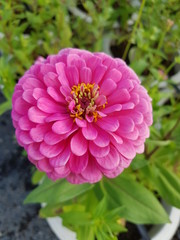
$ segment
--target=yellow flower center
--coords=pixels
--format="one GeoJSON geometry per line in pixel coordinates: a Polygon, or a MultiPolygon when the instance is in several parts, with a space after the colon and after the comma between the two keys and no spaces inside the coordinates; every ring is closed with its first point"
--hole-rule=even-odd
{"type": "Polygon", "coordinates": [[[93,83],[94,84],[86,83],[88,84],[82,83],[81,84],[75,85],[72,87],[71,96],[68,102],[70,102],[69,103],[68,107],[70,112],[70,116],[75,119],[76,118],[83,120],[81,119],[86,119],[88,118],[95,122],[97,121],[97,119],[101,117],[99,113],[99,111],[103,108],[104,108],[107,103],[106,97],[104,95],[100,95],[99,91],[99,87],[98,85],[93,83]]]}

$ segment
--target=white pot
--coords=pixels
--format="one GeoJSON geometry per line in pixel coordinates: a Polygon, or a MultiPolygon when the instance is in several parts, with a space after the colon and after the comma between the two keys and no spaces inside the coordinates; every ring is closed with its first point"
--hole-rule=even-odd
{"type": "MultiPolygon", "coordinates": [[[[169,206],[164,204],[164,206],[169,214],[169,218],[171,222],[171,223],[164,224],[162,225],[155,225],[149,232],[149,234],[148,234],[151,240],[172,240],[172,238],[174,235],[180,223],[180,210],[174,207],[169,206]]],[[[62,221],[61,218],[57,217],[52,217],[54,218],[47,218],[47,221],[51,229],[55,234],[59,240],[77,240],[76,235],[77,234],[68,229],[62,225],[62,221]]]]}

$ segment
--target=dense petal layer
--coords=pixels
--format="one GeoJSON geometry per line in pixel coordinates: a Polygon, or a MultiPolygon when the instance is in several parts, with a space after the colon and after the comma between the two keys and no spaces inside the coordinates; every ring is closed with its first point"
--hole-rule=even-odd
{"type": "Polygon", "coordinates": [[[136,154],[144,152],[144,143],[146,138],[149,137],[149,127],[152,123],[152,112],[151,99],[137,77],[133,70],[129,68],[123,60],[119,59],[115,59],[103,53],[93,53],[83,50],[67,48],[62,50],[56,55],[51,55],[46,58],[39,58],[31,68],[20,79],[15,88],[12,100],[12,114],[13,124],[16,129],[16,135],[18,143],[27,150],[29,160],[41,171],[46,172],[48,177],[54,180],[65,178],[70,182],[74,184],[78,184],[87,182],[94,183],[100,180],[103,175],[109,178],[117,177],[124,169],[128,167],[136,154]]]}

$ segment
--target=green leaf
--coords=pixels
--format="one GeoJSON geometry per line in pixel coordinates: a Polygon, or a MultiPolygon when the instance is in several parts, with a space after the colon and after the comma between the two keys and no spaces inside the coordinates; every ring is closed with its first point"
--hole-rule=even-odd
{"type": "Polygon", "coordinates": [[[38,184],[40,181],[45,175],[45,173],[43,172],[41,172],[37,170],[33,173],[32,179],[31,180],[34,185],[38,184]]]}
{"type": "Polygon", "coordinates": [[[143,224],[147,223],[148,224],[152,223],[155,224],[159,224],[164,223],[169,221],[168,217],[165,211],[154,195],[148,190],[139,183],[127,176],[124,175],[124,174],[114,179],[109,180],[104,178],[103,187],[106,195],[118,206],[124,206],[125,210],[120,214],[123,218],[134,223],[143,224]]]}
{"type": "Polygon", "coordinates": [[[172,141],[170,140],[152,140],[148,139],[145,141],[149,144],[157,146],[163,146],[161,147],[166,146],[172,143],[172,141]]]}
{"type": "Polygon", "coordinates": [[[135,170],[139,169],[149,164],[149,163],[146,159],[145,160],[143,155],[137,155],[133,160],[131,164],[132,169],[135,170]]]}
{"type": "Polygon", "coordinates": [[[107,210],[107,201],[106,197],[104,197],[97,206],[94,212],[93,217],[95,218],[99,218],[97,217],[103,216],[103,215],[107,210]]]}
{"type": "Polygon", "coordinates": [[[78,227],[76,231],[77,233],[77,239],[80,240],[84,240],[86,235],[86,240],[93,240],[95,239],[94,230],[92,227],[93,226],[90,226],[86,225],[88,226],[78,227]]]}
{"type": "Polygon", "coordinates": [[[130,65],[133,69],[138,75],[141,75],[148,65],[148,62],[144,59],[141,59],[133,61],[130,65]]]}
{"type": "Polygon", "coordinates": [[[53,217],[59,215],[62,211],[62,205],[64,204],[60,203],[61,204],[57,203],[59,204],[49,205],[48,205],[40,209],[39,214],[40,217],[43,218],[53,217]]]}
{"type": "Polygon", "coordinates": [[[11,100],[4,102],[1,104],[0,105],[0,115],[1,115],[7,111],[11,109],[12,105],[11,100]]]}
{"type": "Polygon", "coordinates": [[[87,212],[77,211],[73,210],[75,211],[65,212],[61,214],[60,213],[60,217],[63,219],[63,224],[65,225],[82,226],[91,224],[91,214],[87,212]]]}
{"type": "Polygon", "coordinates": [[[180,56],[176,56],[178,57],[175,57],[175,62],[180,64],[180,56]]]}
{"type": "Polygon", "coordinates": [[[180,208],[180,179],[172,172],[161,166],[158,166],[158,170],[157,175],[154,176],[153,180],[155,181],[155,185],[157,189],[157,190],[163,199],[168,203],[178,208],[180,208]]]}
{"type": "Polygon", "coordinates": [[[59,180],[54,182],[47,178],[46,177],[42,184],[32,191],[27,197],[24,202],[25,204],[28,203],[51,203],[49,204],[61,203],[70,200],[87,191],[93,188],[93,185],[88,184],[84,184],[76,185],[71,184],[64,179],[59,180]]]}

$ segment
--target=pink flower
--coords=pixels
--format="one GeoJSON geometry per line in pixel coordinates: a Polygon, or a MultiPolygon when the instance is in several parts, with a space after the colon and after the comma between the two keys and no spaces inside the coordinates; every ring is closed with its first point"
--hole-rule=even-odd
{"type": "Polygon", "coordinates": [[[49,178],[54,180],[66,177],[68,181],[76,184],[85,182],[94,183],[99,181],[103,175],[109,178],[114,178],[127,168],[136,154],[144,152],[144,143],[146,138],[149,137],[149,127],[152,123],[152,113],[151,100],[135,73],[120,59],[114,59],[103,53],[91,53],[85,50],[71,49],[65,49],[60,51],[58,55],[52,55],[41,61],[36,61],[34,65],[29,69],[19,81],[15,88],[13,96],[13,102],[12,117],[18,143],[27,150],[29,160],[41,171],[46,172],[49,178]]]}

